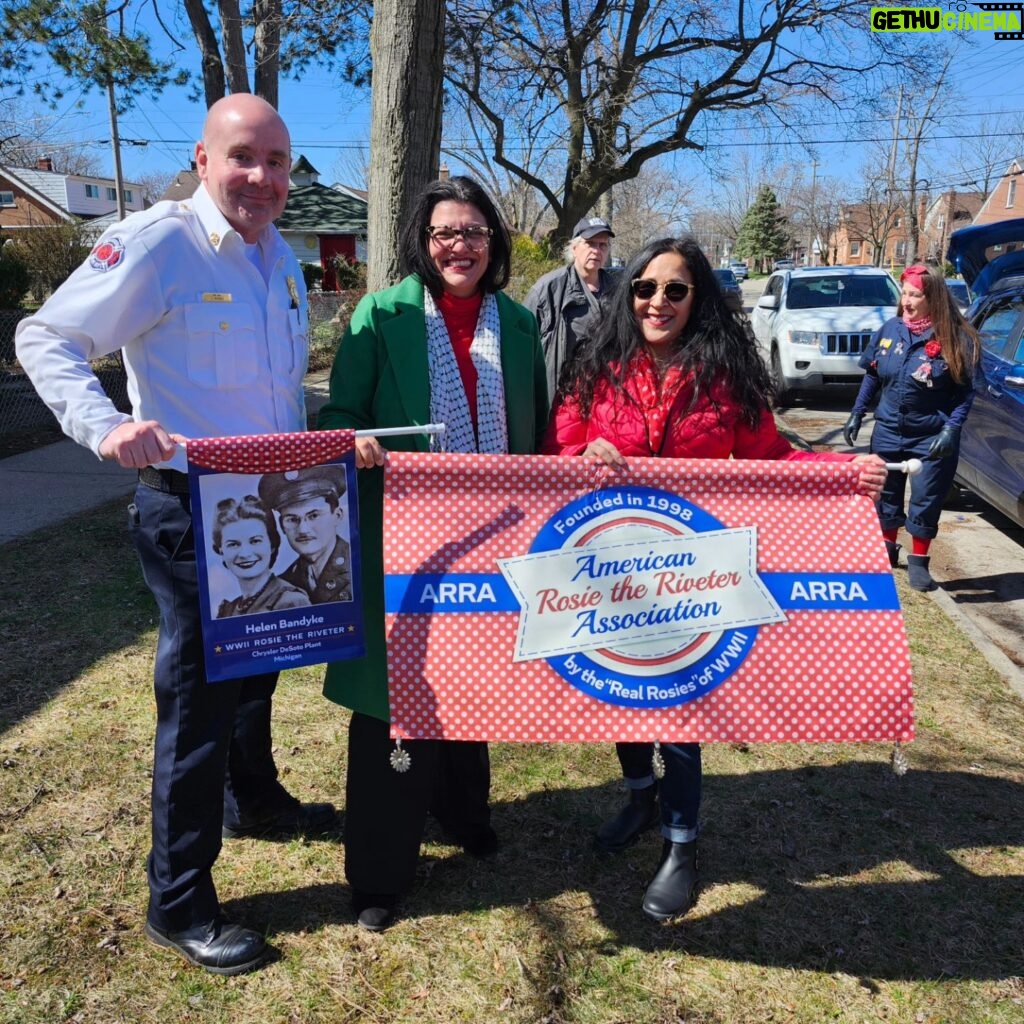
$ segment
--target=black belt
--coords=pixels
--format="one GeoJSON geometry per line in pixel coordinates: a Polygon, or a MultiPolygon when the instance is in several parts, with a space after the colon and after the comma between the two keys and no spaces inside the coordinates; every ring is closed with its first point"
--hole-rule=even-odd
{"type": "Polygon", "coordinates": [[[189,494],[188,475],[182,472],[168,469],[159,470],[148,465],[139,470],[139,479],[141,483],[153,489],[167,493],[178,494],[189,494]]]}

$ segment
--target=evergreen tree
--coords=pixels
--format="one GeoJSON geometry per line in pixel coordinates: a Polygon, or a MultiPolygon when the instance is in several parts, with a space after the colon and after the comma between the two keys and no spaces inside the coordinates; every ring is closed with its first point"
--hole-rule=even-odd
{"type": "Polygon", "coordinates": [[[781,214],[779,204],[773,189],[767,185],[761,185],[754,202],[744,216],[734,247],[734,253],[749,260],[754,260],[761,271],[767,271],[771,261],[788,254],[791,243],[791,234],[785,216],[781,214]]]}

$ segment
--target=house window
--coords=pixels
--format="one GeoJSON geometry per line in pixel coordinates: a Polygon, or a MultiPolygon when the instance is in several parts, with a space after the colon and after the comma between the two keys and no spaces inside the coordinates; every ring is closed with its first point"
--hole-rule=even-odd
{"type": "Polygon", "coordinates": [[[124,199],[127,204],[133,202],[133,192],[130,188],[124,191],[124,199]]]}
{"type": "Polygon", "coordinates": [[[901,224],[901,219],[899,215],[894,216],[894,222],[893,226],[896,228],[899,228],[901,224]]]}
{"type": "Polygon", "coordinates": [[[1017,182],[1018,181],[1014,178],[1008,182],[1006,207],[1013,207],[1015,204],[1015,197],[1017,182]]]}
{"type": "Polygon", "coordinates": [[[894,244],[894,261],[900,262],[904,260],[906,256],[906,251],[907,245],[906,241],[900,241],[894,244]]]}
{"type": "Polygon", "coordinates": [[[100,195],[99,186],[94,184],[85,184],[85,194],[87,198],[99,199],[100,195]]]}
{"type": "Polygon", "coordinates": [[[0,206],[7,207],[13,207],[15,203],[14,195],[13,191],[0,191],[0,206]]]}
{"type": "Polygon", "coordinates": [[[861,244],[859,240],[850,242],[850,257],[859,257],[861,253],[861,244]]]}
{"type": "Polygon", "coordinates": [[[106,196],[107,200],[112,201],[116,201],[117,195],[116,190],[111,187],[106,187],[106,196]]]}

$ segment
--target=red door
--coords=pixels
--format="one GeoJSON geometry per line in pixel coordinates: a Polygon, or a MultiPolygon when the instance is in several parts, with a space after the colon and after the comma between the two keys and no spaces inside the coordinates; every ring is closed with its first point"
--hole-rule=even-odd
{"type": "Polygon", "coordinates": [[[334,235],[332,236],[320,236],[320,252],[321,264],[324,270],[322,287],[324,291],[334,291],[338,290],[331,257],[338,255],[344,256],[351,263],[356,262],[356,254],[355,237],[351,235],[334,235]]]}

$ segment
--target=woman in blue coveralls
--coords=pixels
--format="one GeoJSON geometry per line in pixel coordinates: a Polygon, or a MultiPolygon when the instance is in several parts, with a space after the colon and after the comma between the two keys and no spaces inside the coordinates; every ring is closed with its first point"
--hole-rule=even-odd
{"type": "Polygon", "coordinates": [[[981,355],[978,333],[965,321],[938,272],[920,263],[906,268],[900,277],[901,298],[896,317],[883,324],[859,362],[866,372],[856,401],[842,433],[847,444],[853,447],[865,413],[878,393],[870,450],[891,463],[916,458],[923,460],[922,472],[910,477],[910,501],[905,513],[904,504],[907,474],[890,471],[877,508],[891,566],[898,565],[897,532],[902,525],[911,536],[912,548],[907,560],[909,585],[920,592],[935,588],[929,569],[929,545],[937,533],[942,503],[951,486],[958,461],[960,432],[974,398],[974,375],[981,355]]]}

